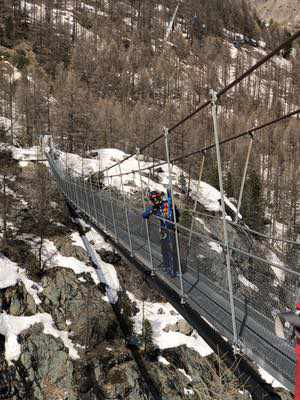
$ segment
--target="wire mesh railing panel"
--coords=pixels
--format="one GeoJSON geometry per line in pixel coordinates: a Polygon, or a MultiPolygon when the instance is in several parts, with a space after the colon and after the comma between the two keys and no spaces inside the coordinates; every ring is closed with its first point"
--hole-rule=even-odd
{"type": "Polygon", "coordinates": [[[142,211],[134,210],[127,210],[128,219],[129,223],[129,229],[132,242],[132,244],[133,252],[137,252],[140,248],[144,246],[145,247],[147,243],[147,238],[145,226],[144,222],[142,218],[142,211]]]}
{"type": "Polygon", "coordinates": [[[95,200],[94,193],[89,187],[86,191],[86,196],[88,204],[89,215],[90,215],[91,220],[96,221],[97,221],[97,215],[95,205],[95,200]]]}
{"type": "Polygon", "coordinates": [[[103,208],[105,219],[105,224],[107,231],[109,231],[114,237],[114,227],[112,213],[111,204],[109,198],[106,196],[102,196],[100,192],[98,195],[98,196],[101,201],[103,208]]]}
{"type": "Polygon", "coordinates": [[[265,262],[244,254],[239,254],[237,250],[232,258],[232,271],[234,286],[234,296],[240,299],[243,299],[256,310],[264,316],[274,322],[274,315],[280,311],[288,309],[295,303],[300,285],[300,275],[292,271],[288,271],[275,266],[269,265],[265,262]]]}
{"type": "Polygon", "coordinates": [[[103,211],[102,205],[102,201],[99,196],[99,194],[98,192],[94,192],[94,198],[96,214],[96,220],[100,225],[101,226],[105,226],[106,223],[104,209],[103,211]]]}
{"type": "Polygon", "coordinates": [[[189,247],[186,234],[181,232],[183,231],[179,229],[181,242],[183,237],[184,244],[181,246],[186,248],[185,253],[187,270],[192,274],[196,276],[199,273],[204,276],[221,292],[224,297],[228,297],[227,270],[226,272],[225,258],[221,246],[217,243],[194,233],[191,236],[189,247]]]}
{"type": "Polygon", "coordinates": [[[116,228],[120,230],[120,237],[118,237],[118,240],[123,241],[121,242],[125,243],[126,247],[130,250],[130,240],[127,222],[126,213],[126,209],[124,206],[123,202],[115,199],[113,199],[111,203],[114,211],[114,215],[116,228]]]}

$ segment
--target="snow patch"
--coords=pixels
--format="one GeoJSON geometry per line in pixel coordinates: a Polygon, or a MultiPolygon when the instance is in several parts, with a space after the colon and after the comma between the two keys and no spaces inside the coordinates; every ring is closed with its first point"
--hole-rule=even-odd
{"type": "MultiPolygon", "coordinates": [[[[76,154],[69,153],[65,153],[61,151],[55,151],[59,157],[58,163],[61,163],[61,168],[64,169],[64,165],[67,165],[70,172],[75,175],[88,175],[96,173],[112,166],[117,162],[122,161],[130,155],[120,150],[114,149],[98,149],[92,150],[87,154],[94,158],[83,158],[76,154]]],[[[141,170],[148,167],[153,167],[153,160],[145,161],[143,157],[134,156],[120,164],[122,174],[128,174],[123,176],[124,191],[128,193],[133,193],[141,189],[141,178],[143,185],[151,190],[155,190],[165,192],[168,185],[168,171],[166,163],[159,167],[162,172],[157,173],[160,179],[160,184],[147,177],[147,170],[143,171],[141,177],[138,172],[131,172],[139,170],[139,161],[141,170]]],[[[216,212],[221,212],[220,200],[221,198],[220,192],[206,182],[201,182],[199,191],[197,192],[198,181],[191,179],[191,197],[196,200],[204,206],[206,210],[216,212]]],[[[121,173],[118,165],[109,170],[109,174],[113,178],[108,178],[104,177],[103,184],[115,187],[120,190],[122,187],[122,182],[120,176],[113,176],[121,173]]],[[[187,175],[178,167],[175,164],[172,168],[172,179],[174,186],[180,186],[178,179],[183,174],[187,180],[187,175]]],[[[237,211],[236,207],[225,197],[225,203],[235,214],[237,211]]],[[[155,160],[155,164],[162,162],[162,160],[155,160]]],[[[240,214],[238,218],[243,218],[240,214]]]]}
{"type": "Polygon", "coordinates": [[[259,290],[256,285],[255,285],[252,283],[242,275],[240,273],[238,277],[238,278],[241,283],[245,286],[248,287],[256,292],[259,292],[259,290]]]}
{"type": "Polygon", "coordinates": [[[187,395],[194,395],[194,390],[190,389],[184,388],[184,394],[187,395]]]}
{"type": "MultiPolygon", "coordinates": [[[[79,275],[85,273],[89,273],[91,276],[95,284],[98,285],[100,282],[96,270],[92,267],[88,266],[84,263],[73,257],[66,257],[62,255],[57,249],[53,242],[47,239],[43,242],[42,255],[42,260],[47,269],[48,268],[61,267],[73,270],[76,275],[79,275]]],[[[30,241],[34,244],[37,239],[33,239],[30,241]]]]}
{"type": "MultiPolygon", "coordinates": [[[[165,332],[163,329],[170,324],[172,325],[182,319],[182,318],[172,306],[168,303],[154,303],[145,301],[144,304],[145,319],[148,319],[151,323],[153,331],[153,338],[154,342],[160,349],[164,349],[176,347],[184,345],[195,350],[204,358],[214,352],[201,337],[195,332],[190,337],[178,332],[165,332]]],[[[139,335],[142,331],[142,301],[138,300],[132,293],[128,292],[127,293],[130,299],[137,304],[139,311],[134,317],[135,329],[139,335]]]]}
{"type": "Polygon", "coordinates": [[[168,365],[166,366],[170,365],[170,362],[165,358],[161,356],[159,356],[158,359],[158,361],[165,365],[168,365]]]}
{"type": "Polygon", "coordinates": [[[222,248],[218,243],[214,242],[209,242],[208,244],[211,249],[220,254],[224,251],[223,250],[222,248]]]}
{"type": "Polygon", "coordinates": [[[268,384],[272,385],[272,387],[277,388],[283,388],[287,390],[289,389],[284,386],[278,381],[273,377],[266,371],[262,368],[258,366],[258,369],[261,376],[268,384]]]}
{"type": "MultiPolygon", "coordinates": [[[[118,292],[121,290],[120,285],[116,271],[113,265],[105,262],[101,259],[100,255],[96,251],[104,248],[111,249],[109,245],[107,246],[103,238],[95,229],[90,229],[81,240],[79,234],[75,233],[71,236],[73,240],[77,245],[81,245],[85,250],[86,248],[83,241],[91,248],[88,250],[92,251],[92,257],[94,264],[97,268],[96,270],[92,269],[97,272],[96,273],[100,282],[104,283],[106,286],[106,291],[109,301],[114,305],[118,300],[118,292]]],[[[89,228],[91,227],[83,221],[79,220],[80,224],[84,224],[89,228]]]]}
{"type": "Polygon", "coordinates": [[[180,371],[191,383],[193,381],[192,377],[186,373],[187,372],[183,369],[178,369],[179,373],[180,371]]]}
{"type": "MultiPolygon", "coordinates": [[[[282,285],[284,283],[285,279],[285,272],[282,270],[274,266],[271,266],[272,269],[276,276],[276,279],[274,283],[274,286],[282,285]]],[[[274,252],[270,251],[269,251],[267,255],[267,259],[272,263],[276,264],[279,266],[284,266],[284,265],[274,252]]]]}
{"type": "Polygon", "coordinates": [[[69,354],[72,359],[78,359],[79,357],[78,353],[68,336],[68,332],[56,330],[52,316],[45,313],[40,313],[33,316],[27,317],[22,316],[18,317],[9,315],[4,312],[0,314],[0,332],[5,338],[5,357],[8,363],[18,360],[21,353],[21,346],[18,340],[18,335],[35,324],[41,323],[44,327],[43,332],[47,335],[51,335],[62,340],[64,344],[69,350],[69,354]]]}
{"type": "Polygon", "coordinates": [[[24,285],[28,293],[32,296],[34,300],[37,305],[41,304],[41,300],[37,295],[42,292],[43,288],[38,284],[28,278],[27,278],[25,270],[20,268],[17,264],[11,261],[7,258],[0,252],[0,290],[9,287],[14,286],[21,281],[24,285]]]}
{"type": "MultiPolygon", "coordinates": [[[[108,250],[112,250],[112,248],[110,244],[104,240],[103,236],[97,232],[94,228],[91,228],[85,235],[90,243],[92,244],[94,249],[98,251],[102,249],[108,250]]],[[[70,235],[70,237],[74,245],[82,248],[85,249],[85,247],[82,241],[78,232],[75,232],[70,235]]]]}
{"type": "Polygon", "coordinates": [[[211,231],[206,225],[203,219],[199,217],[195,217],[194,219],[202,225],[205,231],[209,232],[207,233],[212,233],[211,231]]]}
{"type": "Polygon", "coordinates": [[[98,275],[101,279],[101,282],[105,284],[106,286],[106,293],[110,303],[113,304],[117,303],[118,299],[118,293],[121,289],[119,281],[116,270],[112,264],[109,264],[103,261],[97,252],[95,252],[95,256],[97,261],[97,263],[100,267],[100,269],[97,269],[98,275]]]}

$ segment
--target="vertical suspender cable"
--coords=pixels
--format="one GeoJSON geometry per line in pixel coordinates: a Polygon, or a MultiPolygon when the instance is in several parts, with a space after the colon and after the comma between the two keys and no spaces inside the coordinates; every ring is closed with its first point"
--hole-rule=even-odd
{"type": "Polygon", "coordinates": [[[111,187],[109,183],[108,171],[106,172],[107,176],[107,181],[109,192],[110,198],[110,202],[111,206],[112,216],[114,231],[116,241],[119,242],[116,226],[115,216],[113,204],[111,189],[111,187]]]}
{"type": "MultiPolygon", "coordinates": [[[[146,210],[146,206],[144,196],[144,190],[142,177],[141,173],[140,160],[140,151],[138,147],[136,150],[136,155],[138,163],[139,174],[140,178],[141,190],[142,202],[144,211],[146,210]]],[[[150,263],[151,271],[151,275],[154,275],[154,270],[151,245],[150,239],[149,230],[148,220],[146,219],[145,218],[145,223],[147,239],[149,252],[150,263]]],[[[149,178],[150,176],[150,170],[149,172],[149,178]]]]}
{"type": "Polygon", "coordinates": [[[120,178],[121,182],[121,187],[123,199],[123,203],[126,219],[126,220],[128,235],[130,249],[130,253],[133,258],[133,248],[132,244],[130,228],[128,215],[128,211],[125,194],[123,182],[123,178],[121,169],[121,165],[119,165],[120,178]]]}
{"type": "Polygon", "coordinates": [[[202,161],[200,166],[198,183],[197,184],[196,193],[193,211],[192,215],[192,219],[190,231],[188,246],[188,252],[189,252],[191,245],[192,235],[194,224],[194,216],[196,212],[197,208],[198,200],[198,196],[202,178],[205,160],[206,157],[204,152],[203,156],[202,161]]]}
{"type": "Polygon", "coordinates": [[[221,156],[220,152],[219,135],[219,128],[217,114],[217,93],[211,89],[212,103],[212,111],[214,127],[214,133],[216,149],[218,167],[219,183],[221,196],[222,214],[224,241],[226,257],[228,284],[230,303],[232,320],[233,332],[234,345],[235,351],[238,344],[238,340],[237,333],[235,311],[233,292],[232,277],[231,271],[230,254],[228,235],[226,217],[224,195],[222,172],[221,156]]]}
{"type": "Polygon", "coordinates": [[[103,187],[103,183],[102,186],[102,190],[100,187],[100,180],[99,173],[97,177],[98,191],[98,195],[100,200],[101,214],[102,212],[103,223],[106,231],[107,229],[106,219],[105,215],[103,203],[103,192],[104,194],[103,187]]]}
{"type": "Polygon", "coordinates": [[[168,166],[168,182],[170,193],[171,191],[172,208],[174,223],[175,236],[177,255],[178,259],[179,275],[180,284],[181,298],[181,302],[184,303],[185,301],[183,282],[182,270],[181,265],[181,260],[179,242],[177,223],[175,204],[174,199],[173,186],[171,172],[170,156],[169,149],[169,132],[168,128],[164,128],[165,142],[165,147],[168,166]]]}
{"type": "Polygon", "coordinates": [[[240,190],[238,203],[237,210],[235,218],[235,222],[237,223],[239,218],[239,214],[241,206],[243,195],[246,177],[247,174],[250,157],[253,145],[253,141],[254,139],[252,134],[250,134],[250,140],[245,164],[243,176],[240,190]]]}
{"type": "Polygon", "coordinates": [[[97,220],[97,212],[95,200],[95,195],[92,184],[91,177],[90,178],[90,188],[93,205],[93,207],[94,213],[93,218],[95,222],[99,222],[97,220]]]}
{"type": "Polygon", "coordinates": [[[74,189],[74,193],[73,202],[76,208],[79,208],[77,192],[77,189],[76,176],[73,175],[71,179],[72,179],[72,184],[74,189]]]}

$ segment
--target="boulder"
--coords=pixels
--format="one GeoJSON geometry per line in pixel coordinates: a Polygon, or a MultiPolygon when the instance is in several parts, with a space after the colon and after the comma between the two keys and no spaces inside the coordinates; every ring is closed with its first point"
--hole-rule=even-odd
{"type": "Polygon", "coordinates": [[[277,388],[276,390],[276,394],[278,394],[280,396],[281,400],[292,400],[293,398],[290,392],[285,389],[281,388],[277,388]]]}
{"type": "Polygon", "coordinates": [[[193,329],[184,319],[180,320],[174,324],[170,324],[166,326],[163,330],[166,332],[178,332],[188,336],[192,335],[193,329]]]}
{"type": "Polygon", "coordinates": [[[92,280],[82,284],[72,270],[60,268],[54,268],[42,280],[42,284],[44,288],[43,295],[43,306],[45,310],[51,314],[58,328],[62,330],[67,330],[66,319],[72,322],[72,329],[75,341],[83,345],[95,346],[109,337],[118,336],[120,333],[116,319],[110,304],[103,300],[103,295],[98,287],[97,288],[92,280]]]}
{"type": "Polygon", "coordinates": [[[71,240],[67,237],[64,237],[60,236],[56,238],[55,237],[54,242],[58,250],[63,256],[68,257],[72,257],[76,258],[81,261],[87,263],[89,262],[89,257],[84,249],[84,248],[81,247],[73,244],[71,240]]]}
{"type": "Polygon", "coordinates": [[[34,315],[37,311],[37,305],[32,297],[27,291],[24,286],[22,282],[18,282],[17,286],[9,287],[4,289],[0,289],[0,309],[5,311],[9,314],[14,316],[29,315],[34,315]]]}
{"type": "Polygon", "coordinates": [[[102,260],[107,263],[112,264],[116,264],[120,262],[121,262],[121,258],[119,254],[118,253],[103,249],[102,249],[99,251],[98,252],[102,260]]]}
{"type": "Polygon", "coordinates": [[[182,319],[183,320],[178,321],[177,323],[178,331],[183,334],[189,336],[192,334],[193,330],[193,329],[186,321],[182,319]]]}
{"type": "Polygon", "coordinates": [[[61,340],[50,335],[43,334],[41,325],[39,329],[35,326],[23,333],[19,337],[22,352],[20,358],[17,363],[18,367],[17,369],[21,375],[20,380],[26,380],[27,390],[32,393],[32,398],[39,400],[49,399],[53,400],[58,398],[72,400],[79,400],[73,382],[73,364],[69,357],[68,351],[61,340]]]}
{"type": "Polygon", "coordinates": [[[104,343],[93,349],[88,356],[88,363],[78,365],[76,373],[76,379],[78,384],[80,400],[100,399],[115,400],[119,399],[130,400],[144,400],[148,398],[145,394],[145,389],[140,379],[140,373],[128,349],[124,345],[120,339],[112,343],[110,348],[104,343]]]}
{"type": "Polygon", "coordinates": [[[184,345],[174,348],[165,349],[162,353],[163,357],[167,359],[174,367],[184,370],[192,379],[193,383],[197,384],[198,382],[205,381],[209,382],[212,377],[210,364],[197,352],[195,350],[191,349],[184,345]]]}
{"type": "Polygon", "coordinates": [[[157,385],[161,392],[162,398],[165,400],[178,400],[185,399],[185,389],[190,383],[188,377],[172,365],[165,365],[161,363],[152,363],[147,363],[148,372],[151,374],[152,378],[157,385]]]}
{"type": "Polygon", "coordinates": [[[166,325],[164,329],[163,330],[163,331],[168,332],[178,332],[178,330],[177,323],[173,324],[170,324],[166,325]]]}

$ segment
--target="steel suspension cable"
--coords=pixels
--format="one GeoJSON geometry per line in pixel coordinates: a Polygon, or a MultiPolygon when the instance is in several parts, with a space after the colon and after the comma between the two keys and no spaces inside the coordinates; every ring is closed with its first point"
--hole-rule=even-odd
{"type": "MultiPolygon", "coordinates": [[[[265,56],[241,75],[224,88],[217,92],[217,97],[219,98],[250,75],[251,74],[281,51],[288,46],[294,41],[300,37],[300,30],[299,30],[287,40],[276,48],[270,53],[265,56]]],[[[192,112],[168,129],[169,133],[171,133],[177,128],[193,117],[202,110],[211,104],[211,100],[207,100],[206,102],[201,105],[192,112]]],[[[157,137],[139,149],[141,153],[148,148],[164,137],[164,133],[163,133],[157,137]]],[[[103,173],[123,163],[135,155],[128,155],[124,159],[101,171],[103,173]]]]}
{"type": "Polygon", "coordinates": [[[218,98],[219,97],[223,95],[247,77],[261,66],[272,58],[276,55],[282,50],[289,46],[292,42],[300,37],[300,30],[299,30],[287,40],[276,48],[272,52],[268,54],[255,64],[251,67],[243,74],[231,83],[226,87],[217,93],[218,98]]]}
{"type": "MultiPolygon", "coordinates": [[[[243,228],[243,231],[248,232],[268,240],[272,240],[276,242],[281,242],[290,244],[300,246],[300,242],[296,241],[279,238],[272,236],[263,234],[263,233],[254,230],[250,228],[246,225],[241,225],[232,221],[228,220],[228,224],[238,228],[243,228]]],[[[195,214],[194,219],[196,215],[200,217],[198,218],[201,218],[201,216],[212,219],[217,220],[219,219],[218,216],[213,215],[209,214],[206,212],[199,211],[195,211],[195,213],[192,209],[192,213],[195,214]]]]}
{"type": "MultiPolygon", "coordinates": [[[[220,141],[220,145],[225,144],[242,137],[253,134],[256,132],[292,117],[295,115],[300,114],[300,109],[299,109],[276,119],[268,122],[264,124],[246,131],[239,134],[220,141]]],[[[183,159],[211,150],[215,148],[215,143],[210,145],[202,148],[189,153],[182,156],[177,157],[170,160],[173,163],[180,161],[183,159]]],[[[132,170],[122,174],[124,175],[128,175],[139,172],[139,170],[132,170]]],[[[166,164],[166,161],[161,161],[155,165],[154,168],[156,168],[166,164]]],[[[145,167],[140,169],[140,171],[144,171],[150,169],[154,167],[152,166],[150,167],[145,167]]],[[[109,176],[112,177],[118,177],[119,174],[109,176]]],[[[135,156],[133,154],[131,157],[135,156]]]]}

